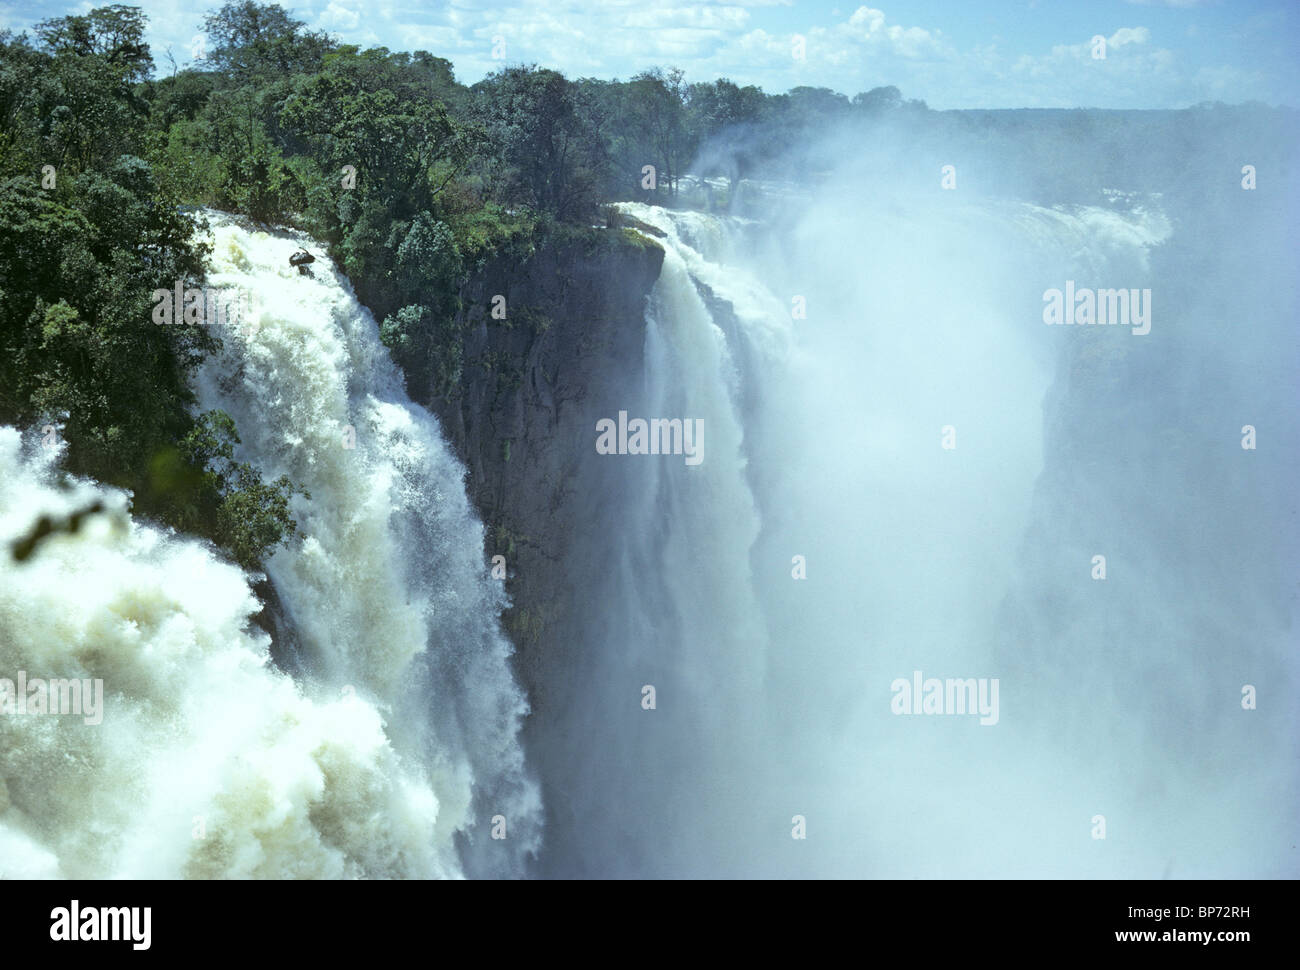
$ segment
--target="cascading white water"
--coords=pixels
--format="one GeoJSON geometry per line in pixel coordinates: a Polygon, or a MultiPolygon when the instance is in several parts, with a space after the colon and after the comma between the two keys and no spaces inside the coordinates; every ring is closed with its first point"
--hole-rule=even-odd
{"type": "Polygon", "coordinates": [[[468,833],[475,869],[482,874],[514,873],[537,841],[537,798],[515,739],[527,707],[507,665],[511,647],[498,628],[505,596],[485,572],[482,530],[464,492],[464,469],[448,449],[433,417],[410,402],[369,313],[357,303],[348,282],[327,263],[317,262],[313,275],[301,275],[288,264],[295,248],[313,243],[305,236],[251,232],[217,217],[208,286],[251,288],[259,298],[259,326],[231,331],[226,353],[210,361],[199,378],[201,405],[222,408],[236,418],[245,454],[267,476],[287,475],[313,496],[295,499],[293,511],[307,537],[301,550],[282,550],[267,565],[308,659],[313,678],[327,690],[353,689],[388,712],[388,732],[398,750],[424,764],[439,802],[438,835],[449,845],[454,832],[468,833]],[[491,818],[503,816],[506,839],[489,839],[491,818]]]}
{"type": "MultiPolygon", "coordinates": [[[[311,494],[295,497],[292,510],[305,539],[273,554],[266,567],[293,628],[304,676],[299,683],[267,666],[268,637],[248,630],[256,604],[244,575],[195,543],[172,538],[137,523],[122,538],[99,522],[79,536],[49,539],[31,564],[4,563],[0,638],[3,666],[38,676],[102,677],[106,695],[103,725],[83,727],[50,717],[0,718],[4,833],[15,866],[30,874],[75,876],[416,877],[514,874],[539,843],[539,803],[515,736],[527,707],[508,667],[510,648],[497,623],[505,598],[484,567],[482,530],[464,494],[463,469],[445,445],[433,418],[408,400],[371,319],[340,275],[318,260],[313,277],[298,275],[287,259],[307,238],[250,230],[215,214],[208,289],[252,292],[258,310],[247,325],[223,330],[224,352],[204,365],[198,381],[202,409],[222,407],[236,419],[242,442],[236,453],[271,478],[285,473],[311,494]],[[494,815],[502,818],[506,839],[489,838],[494,815]]],[[[71,507],[78,496],[56,492],[32,463],[21,463],[16,433],[0,438],[4,470],[0,517],[4,539],[24,532],[37,512],[71,507]]],[[[108,492],[84,485],[80,496],[108,492]]]]}
{"type": "Polygon", "coordinates": [[[550,783],[548,807],[558,824],[548,840],[544,872],[549,875],[635,874],[670,877],[691,873],[739,871],[733,819],[706,806],[729,804],[729,791],[748,782],[753,769],[726,740],[735,726],[754,723],[762,683],[765,631],[750,579],[749,549],[758,535],[758,521],[744,471],[743,432],[736,405],[740,378],[727,341],[695,287],[684,248],[668,248],[645,320],[644,371],[627,379],[616,405],[633,417],[699,422],[703,431],[698,465],[677,454],[655,457],[599,456],[592,447],[582,459],[586,474],[575,483],[577,507],[590,511],[585,528],[574,538],[564,567],[573,587],[582,593],[570,633],[578,662],[546,674],[562,684],[562,714],[539,731],[540,769],[550,783]],[[654,709],[647,709],[646,688],[654,688],[654,709]],[[652,834],[672,832],[672,841],[656,841],[652,834]]]}

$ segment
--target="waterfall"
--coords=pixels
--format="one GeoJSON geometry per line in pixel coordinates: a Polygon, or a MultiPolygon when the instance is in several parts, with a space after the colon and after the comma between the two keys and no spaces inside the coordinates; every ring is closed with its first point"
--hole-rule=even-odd
{"type": "MultiPolygon", "coordinates": [[[[745,472],[744,431],[738,406],[742,377],[725,333],[716,325],[692,275],[689,249],[669,247],[646,314],[642,371],[613,377],[614,392],[602,396],[631,419],[679,421],[700,428],[698,461],[679,452],[654,455],[598,455],[593,429],[616,413],[597,413],[588,406],[576,460],[575,503],[585,514],[562,567],[579,597],[573,616],[547,640],[558,648],[542,677],[550,702],[534,730],[533,753],[547,782],[548,836],[541,874],[554,876],[630,874],[660,876],[735,871],[730,819],[692,801],[748,782],[752,770],[726,742],[735,725],[753,723],[762,684],[765,632],[750,578],[749,549],[758,537],[759,523],[745,472]]],[[[658,210],[624,206],[666,224],[658,210]]]]}
{"type": "MultiPolygon", "coordinates": [[[[527,705],[509,670],[510,646],[497,625],[505,595],[486,573],[482,529],[465,495],[462,467],[448,449],[433,418],[408,400],[371,319],[340,274],[318,259],[309,277],[289,266],[289,255],[312,241],[297,234],[255,231],[215,213],[208,288],[248,293],[255,310],[221,332],[223,352],[206,362],[196,380],[201,408],[223,408],[235,418],[241,441],[236,453],[270,479],[285,473],[310,495],[295,495],[291,511],[304,537],[272,555],[265,566],[295,638],[297,680],[268,665],[268,638],[248,625],[257,607],[246,576],[198,544],[128,520],[124,534],[99,521],[75,536],[49,539],[31,564],[6,563],[0,615],[4,667],[44,676],[101,678],[105,691],[103,723],[99,728],[38,717],[0,718],[4,839],[28,874],[82,877],[444,877],[517,874],[540,841],[538,797],[516,738],[527,705]]],[[[23,460],[16,432],[2,436],[4,538],[22,533],[37,510],[58,511],[93,493],[121,510],[124,496],[83,482],[67,495],[54,487],[47,461],[23,460]]]]}
{"type": "MultiPolygon", "coordinates": [[[[592,455],[582,497],[591,530],[569,562],[586,611],[566,633],[581,660],[564,665],[564,703],[535,744],[553,819],[542,870],[548,874],[735,876],[1141,876],[1275,873],[1297,779],[1274,768],[1288,750],[1288,703],[1243,722],[1237,688],[1257,676],[1285,685],[1294,674],[1281,634],[1293,620],[1276,569],[1295,558],[1256,528],[1229,543],[1271,550],[1234,588],[1269,605],[1265,639],[1212,662],[1228,679],[1209,697],[1187,677],[1144,683],[1158,657],[1206,657],[1173,590],[1202,570],[1124,509],[1125,491],[1099,503],[1097,469],[1179,509],[1207,511],[1167,467],[1140,465],[1143,436],[1169,432],[1106,421],[1114,449],[1096,453],[1100,401],[1139,409],[1161,395],[1161,379],[1141,376],[1167,353],[1178,374],[1214,359],[1220,343],[1209,315],[1174,311],[1180,267],[1152,260],[1176,229],[1156,201],[1049,207],[1008,199],[865,193],[849,179],[760,223],[627,203],[622,212],[657,229],[666,257],[646,315],[644,371],[623,377],[629,415],[705,417],[707,458],[695,469],[665,455],[592,455]],[[1154,327],[1046,327],[1043,293],[1068,281],[1081,287],[1155,287],[1154,327]],[[890,694],[919,670],[927,677],[1003,685],[994,718],[897,716],[890,694]],[[1243,782],[1267,791],[1267,805],[1207,847],[1202,832],[1250,813],[1230,792],[1243,782]],[[1192,731],[1201,745],[1222,746],[1206,778],[1176,712],[1186,705],[1204,716],[1192,731]],[[1160,579],[1146,584],[1129,572],[1099,584],[1088,573],[1102,545],[1127,569],[1160,579]],[[1091,642],[1081,633],[1118,608],[1134,623],[1091,642]],[[637,707],[642,685],[657,686],[658,708],[637,707]],[[1079,548],[1054,547],[1052,532],[1070,531],[1079,548]],[[1109,842],[1096,838],[1097,817],[1111,822],[1109,842]],[[1158,609],[1157,622],[1138,622],[1145,606],[1158,609]]],[[[1274,523],[1285,515],[1285,500],[1251,471],[1233,477],[1237,501],[1264,500],[1274,523]]],[[[1206,449],[1235,462],[1235,426],[1230,418],[1206,449]]],[[[1257,353],[1276,337],[1281,318],[1269,317],[1242,345],[1257,353]]],[[[1250,387],[1234,369],[1218,396],[1250,402],[1250,387]]],[[[1224,634],[1236,622],[1231,604],[1220,601],[1214,627],[1224,634]]],[[[1196,410],[1184,395],[1167,420],[1196,410]]]]}
{"type": "Polygon", "coordinates": [[[1221,251],[1206,249],[1211,216],[1152,198],[1052,207],[1011,199],[879,189],[852,174],[755,221],[623,203],[629,222],[651,226],[665,257],[642,322],[643,351],[629,374],[612,365],[554,413],[565,522],[577,522],[553,562],[566,596],[529,655],[530,699],[517,686],[498,619],[507,599],[485,569],[482,529],[436,421],[408,399],[370,316],[326,259],[300,275],[288,258],[313,240],[212,215],[209,288],[251,293],[253,307],[195,378],[200,408],[227,410],[242,436],[236,457],[305,488],[290,504],[301,534],[264,564],[287,635],[275,647],[253,622],[256,581],[200,543],[130,517],[123,492],[63,476],[41,436],[0,428],[0,542],[6,547],[38,519],[100,504],[77,533],[48,536],[26,562],[0,558],[0,677],[103,683],[102,717],[0,715],[0,875],[54,877],[801,876],[805,877],[1292,877],[1297,703],[1295,465],[1293,228],[1284,209],[1240,212],[1241,239],[1221,251]],[[1058,288],[1151,290],[1149,326],[1048,324],[1044,302],[1058,288]],[[630,447],[644,420],[657,446],[630,447]]]}

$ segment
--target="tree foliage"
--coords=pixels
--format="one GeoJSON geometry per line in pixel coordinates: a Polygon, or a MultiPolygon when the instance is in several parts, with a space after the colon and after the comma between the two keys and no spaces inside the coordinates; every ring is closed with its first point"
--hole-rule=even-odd
{"type": "Polygon", "coordinates": [[[153,290],[202,280],[204,251],[194,242],[194,224],[178,210],[182,200],[176,180],[159,178],[152,157],[147,73],[153,62],[143,41],[144,19],[137,9],[117,6],[39,24],[36,42],[0,33],[0,110],[8,121],[0,145],[0,422],[51,429],[66,443],[65,468],[132,491],[136,512],[212,538],[242,564],[253,568],[273,546],[293,533],[285,513],[289,483],[264,484],[247,466],[222,467],[222,437],[199,433],[207,419],[193,417],[194,398],[188,381],[194,368],[217,344],[209,331],[191,325],[156,326],[151,317],[153,290]]]}

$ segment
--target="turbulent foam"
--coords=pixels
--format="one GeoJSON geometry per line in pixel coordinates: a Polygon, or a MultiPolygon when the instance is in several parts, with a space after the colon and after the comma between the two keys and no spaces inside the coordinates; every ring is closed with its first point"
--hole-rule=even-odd
{"type": "Polygon", "coordinates": [[[455,875],[459,867],[433,837],[439,799],[416,765],[403,761],[386,736],[380,710],[358,698],[313,699],[268,664],[269,638],[248,625],[258,605],[244,574],[201,545],[128,519],[124,494],[83,482],[67,491],[53,487],[46,462],[22,458],[18,432],[0,428],[0,539],[5,547],[41,514],[64,515],[99,498],[114,512],[91,517],[78,534],[48,537],[26,563],[0,558],[0,676],[103,679],[104,719],[98,726],[70,716],[0,716],[0,838],[5,876],[41,878],[313,877],[455,875]]]}

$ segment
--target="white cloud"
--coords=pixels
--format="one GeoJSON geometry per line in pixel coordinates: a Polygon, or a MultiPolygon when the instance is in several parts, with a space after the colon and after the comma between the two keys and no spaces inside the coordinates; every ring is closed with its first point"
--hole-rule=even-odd
{"type": "Polygon", "coordinates": [[[320,27],[330,30],[351,31],[358,27],[361,17],[360,10],[350,8],[344,0],[330,0],[324,11],[318,17],[316,22],[320,27]]]}
{"type": "Polygon", "coordinates": [[[657,30],[669,26],[708,29],[722,31],[744,29],[750,18],[749,11],[736,6],[716,7],[680,7],[676,8],[651,6],[640,8],[628,14],[623,26],[657,30]]]}
{"type": "Polygon", "coordinates": [[[1128,44],[1146,44],[1150,38],[1150,31],[1144,27],[1136,28],[1120,28],[1108,39],[1108,43],[1111,48],[1116,48],[1128,44]]]}
{"type": "MultiPolygon", "coordinates": [[[[505,63],[530,62],[557,68],[570,76],[629,77],[650,66],[681,66],[692,81],[724,76],[777,93],[798,85],[826,86],[850,94],[890,83],[936,107],[1078,106],[1141,107],[1187,104],[1208,98],[1277,100],[1287,95],[1252,65],[1191,64],[1161,45],[1148,27],[1137,25],[1109,29],[1107,59],[1093,60],[1090,37],[1072,38],[1034,50],[1009,50],[996,36],[961,50],[935,25],[902,22],[885,7],[862,5],[829,15],[781,0],[669,0],[656,6],[641,0],[453,0],[435,5],[419,0],[281,0],[312,28],[338,35],[344,42],[406,50],[424,49],[451,60],[458,77],[470,82],[505,63]],[[491,58],[496,36],[506,39],[505,61],[491,58]],[[804,60],[794,56],[794,36],[804,38],[804,60]]],[[[138,0],[152,20],[148,38],[162,71],[169,70],[163,53],[169,44],[180,65],[190,60],[190,45],[204,18],[221,0],[138,0]]],[[[19,27],[69,9],[48,0],[24,21],[7,9],[5,16],[19,27]]],[[[1255,37],[1280,33],[1271,19],[1248,18],[1255,37]]],[[[1164,0],[1163,6],[1205,6],[1193,0],[1164,0]]]]}
{"type": "Polygon", "coordinates": [[[1207,7],[1216,4],[1220,0],[1126,0],[1131,4],[1147,6],[1162,6],[1174,8],[1190,8],[1207,7]]]}

